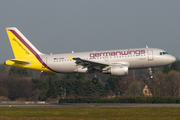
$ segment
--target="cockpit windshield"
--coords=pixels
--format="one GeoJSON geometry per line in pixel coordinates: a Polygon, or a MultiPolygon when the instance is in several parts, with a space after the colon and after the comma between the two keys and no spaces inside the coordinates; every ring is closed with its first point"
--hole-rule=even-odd
{"type": "Polygon", "coordinates": [[[165,55],[169,53],[166,52],[160,52],[160,55],[165,55]]]}

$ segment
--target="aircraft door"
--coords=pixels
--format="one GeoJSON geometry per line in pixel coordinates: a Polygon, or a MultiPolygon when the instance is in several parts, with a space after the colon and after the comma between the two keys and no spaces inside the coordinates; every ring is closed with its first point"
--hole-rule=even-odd
{"type": "Polygon", "coordinates": [[[147,50],[148,56],[148,61],[150,61],[154,60],[153,51],[154,50],[147,50]]]}

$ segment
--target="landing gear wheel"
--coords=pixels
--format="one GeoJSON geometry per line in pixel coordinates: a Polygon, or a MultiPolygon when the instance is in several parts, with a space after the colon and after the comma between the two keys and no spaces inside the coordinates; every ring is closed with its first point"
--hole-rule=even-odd
{"type": "Polygon", "coordinates": [[[153,79],[155,77],[151,74],[153,74],[153,72],[152,68],[149,68],[149,74],[150,72],[149,79],[153,79]]]}
{"type": "Polygon", "coordinates": [[[93,78],[92,81],[92,83],[97,84],[99,80],[97,79],[99,78],[93,78]]]}
{"type": "Polygon", "coordinates": [[[149,79],[153,79],[154,77],[155,76],[151,75],[150,74],[149,79]]]}

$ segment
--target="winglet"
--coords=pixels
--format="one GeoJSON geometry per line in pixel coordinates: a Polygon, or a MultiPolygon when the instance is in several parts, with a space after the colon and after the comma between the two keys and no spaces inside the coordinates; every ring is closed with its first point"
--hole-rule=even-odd
{"type": "Polygon", "coordinates": [[[68,55],[70,61],[71,60],[74,58],[68,55]]]}

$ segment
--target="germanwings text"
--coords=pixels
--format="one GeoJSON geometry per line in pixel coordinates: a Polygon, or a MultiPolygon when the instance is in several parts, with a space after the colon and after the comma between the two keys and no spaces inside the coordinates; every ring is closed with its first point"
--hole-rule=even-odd
{"type": "Polygon", "coordinates": [[[106,52],[95,53],[91,53],[89,54],[90,58],[100,57],[107,56],[111,56],[124,55],[138,55],[145,54],[145,50],[129,50],[125,51],[120,51],[106,52]]]}

